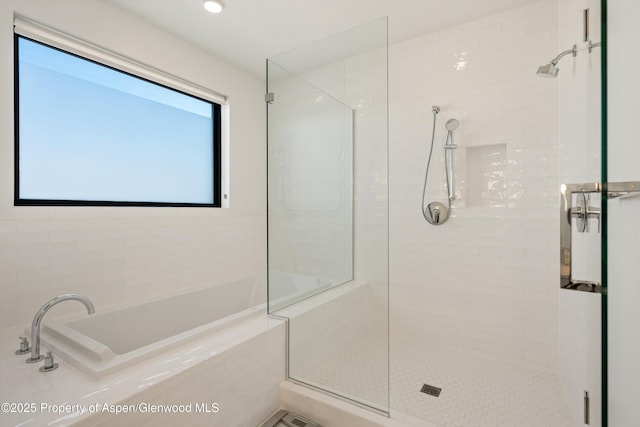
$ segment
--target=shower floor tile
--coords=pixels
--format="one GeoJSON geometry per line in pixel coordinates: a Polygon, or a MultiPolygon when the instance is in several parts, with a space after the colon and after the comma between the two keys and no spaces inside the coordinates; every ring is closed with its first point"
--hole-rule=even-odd
{"type": "MultiPolygon", "coordinates": [[[[453,347],[431,345],[408,340],[394,339],[391,345],[390,379],[391,383],[391,413],[400,412],[443,427],[567,427],[571,424],[561,387],[554,374],[513,363],[492,359],[485,354],[477,354],[472,351],[453,347]],[[424,384],[442,388],[440,396],[436,397],[420,392],[424,384]]],[[[302,380],[326,386],[340,394],[356,396],[386,407],[386,364],[387,356],[386,343],[373,335],[365,335],[354,340],[302,380]]]]}

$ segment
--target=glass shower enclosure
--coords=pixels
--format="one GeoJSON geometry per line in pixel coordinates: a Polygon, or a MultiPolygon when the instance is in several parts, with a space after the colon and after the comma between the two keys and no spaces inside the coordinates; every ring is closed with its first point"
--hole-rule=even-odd
{"type": "Polygon", "coordinates": [[[388,273],[388,157],[387,22],[384,18],[267,59],[268,175],[268,313],[288,319],[288,376],[290,380],[313,387],[384,413],[389,412],[388,273]]]}

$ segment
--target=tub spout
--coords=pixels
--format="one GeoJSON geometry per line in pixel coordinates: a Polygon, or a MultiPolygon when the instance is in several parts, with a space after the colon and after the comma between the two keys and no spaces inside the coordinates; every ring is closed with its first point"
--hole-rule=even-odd
{"type": "Polygon", "coordinates": [[[79,294],[63,294],[52,299],[41,307],[36,314],[32,322],[31,333],[32,346],[31,351],[31,357],[26,360],[27,363],[35,363],[45,358],[40,353],[40,328],[42,319],[49,309],[50,309],[55,305],[63,301],[72,300],[78,301],[84,304],[89,314],[96,313],[93,305],[89,299],[79,294]]]}

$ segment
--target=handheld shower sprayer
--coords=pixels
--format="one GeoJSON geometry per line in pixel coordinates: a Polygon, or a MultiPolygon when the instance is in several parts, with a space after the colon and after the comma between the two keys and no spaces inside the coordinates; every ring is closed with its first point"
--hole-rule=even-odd
{"type": "Polygon", "coordinates": [[[454,174],[453,150],[457,148],[453,141],[453,133],[460,125],[459,121],[455,119],[449,119],[445,125],[447,131],[447,135],[444,148],[445,150],[445,172],[447,183],[448,197],[450,201],[455,199],[454,182],[453,180],[454,174]]]}
{"type": "Polygon", "coordinates": [[[458,128],[460,124],[458,120],[456,119],[450,119],[445,123],[445,127],[448,132],[452,132],[458,128]]]}
{"type": "Polygon", "coordinates": [[[450,119],[445,123],[445,127],[447,134],[444,147],[445,151],[445,165],[446,181],[448,197],[447,205],[437,201],[430,202],[425,207],[426,189],[433,151],[435,136],[437,115],[440,113],[440,107],[436,105],[432,106],[433,122],[432,135],[425,175],[422,198],[421,210],[426,221],[433,225],[440,225],[447,221],[450,215],[451,209],[451,201],[455,199],[453,183],[453,154],[451,150],[457,148],[453,141],[453,132],[461,125],[457,119],[450,119]]]}

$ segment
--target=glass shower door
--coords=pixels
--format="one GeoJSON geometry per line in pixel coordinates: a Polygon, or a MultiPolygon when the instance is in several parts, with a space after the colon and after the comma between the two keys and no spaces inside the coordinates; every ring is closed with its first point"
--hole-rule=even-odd
{"type": "Polygon", "coordinates": [[[579,420],[591,426],[614,426],[631,425],[637,422],[637,381],[640,375],[637,361],[640,357],[640,334],[638,330],[640,298],[638,287],[640,280],[637,264],[640,259],[640,169],[638,163],[640,152],[633,138],[640,94],[633,69],[640,65],[635,56],[629,56],[637,30],[636,23],[640,16],[640,6],[620,0],[590,0],[586,17],[597,20],[588,27],[596,29],[585,42],[590,71],[586,83],[586,123],[593,124],[586,127],[587,161],[583,166],[590,170],[600,170],[597,179],[563,186],[560,257],[562,297],[571,302],[560,309],[570,307],[569,314],[576,315],[570,331],[560,336],[561,340],[572,334],[570,341],[577,345],[570,350],[574,360],[573,373],[580,372],[584,393],[579,420]]]}
{"type": "Polygon", "coordinates": [[[268,170],[268,309],[270,314],[286,318],[288,322],[288,378],[297,383],[320,390],[386,414],[389,410],[388,267],[387,111],[387,23],[385,18],[267,59],[268,170]]]}
{"type": "Polygon", "coordinates": [[[638,424],[638,398],[637,385],[640,378],[640,328],[640,275],[638,267],[640,260],[640,147],[637,135],[637,119],[640,108],[640,89],[637,72],[640,62],[635,45],[640,17],[640,3],[621,0],[606,0],[607,18],[607,40],[604,52],[607,62],[607,72],[605,133],[606,166],[602,181],[606,183],[605,228],[607,233],[603,248],[604,260],[607,266],[606,274],[608,297],[608,361],[606,359],[608,395],[608,425],[612,427],[638,424]]]}
{"type": "Polygon", "coordinates": [[[353,112],[351,108],[268,59],[269,96],[273,97],[268,102],[269,124],[268,132],[269,178],[269,270],[268,305],[271,312],[353,279],[353,112]]]}
{"type": "Polygon", "coordinates": [[[606,169],[602,167],[605,155],[603,151],[603,64],[602,48],[592,46],[606,41],[602,32],[600,0],[564,3],[565,21],[583,14],[583,21],[576,20],[576,27],[563,30],[567,41],[578,42],[573,70],[566,61],[560,75],[560,117],[561,141],[560,164],[562,180],[560,200],[559,305],[559,341],[560,365],[569,412],[575,424],[605,427],[606,423],[606,372],[603,368],[606,358],[606,308],[607,296],[606,265],[603,260],[606,231],[606,202],[603,196],[601,183],[605,179],[606,169]],[[576,40],[576,33],[585,35],[583,40],[576,40]]]}

